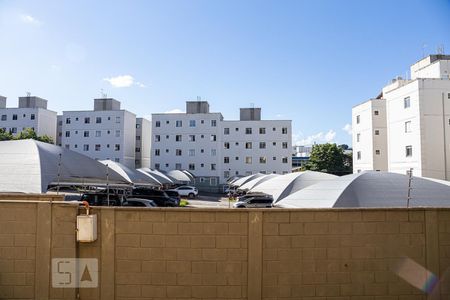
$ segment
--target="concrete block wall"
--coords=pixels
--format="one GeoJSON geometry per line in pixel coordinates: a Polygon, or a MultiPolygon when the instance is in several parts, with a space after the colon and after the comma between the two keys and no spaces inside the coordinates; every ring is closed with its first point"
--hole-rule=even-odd
{"type": "Polygon", "coordinates": [[[92,212],[98,215],[98,240],[93,243],[80,244],[75,242],[76,214],[85,212],[73,205],[37,201],[28,203],[0,201],[0,299],[74,299],[79,295],[79,299],[253,299],[388,300],[425,299],[446,299],[450,298],[448,277],[450,262],[450,209],[288,210],[272,210],[182,209],[93,208],[92,212]],[[99,288],[83,289],[51,289],[50,263],[52,258],[62,257],[99,258],[99,288]],[[437,294],[432,297],[412,286],[396,275],[393,267],[406,256],[437,275],[442,280],[437,294]]]}

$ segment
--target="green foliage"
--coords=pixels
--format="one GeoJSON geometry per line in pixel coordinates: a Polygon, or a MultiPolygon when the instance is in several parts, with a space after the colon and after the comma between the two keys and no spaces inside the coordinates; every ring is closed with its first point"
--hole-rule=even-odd
{"type": "Polygon", "coordinates": [[[344,147],[339,147],[335,144],[326,143],[326,144],[314,145],[311,153],[309,162],[306,164],[305,169],[307,170],[318,171],[338,175],[344,175],[352,173],[352,159],[351,155],[344,153],[344,147]]]}
{"type": "Polygon", "coordinates": [[[2,128],[0,128],[0,141],[12,140],[13,138],[12,134],[6,131],[2,128]]]}
{"type": "Polygon", "coordinates": [[[30,128],[26,128],[15,137],[10,133],[2,129],[0,129],[0,141],[11,140],[15,140],[32,139],[51,144],[53,144],[53,139],[50,137],[46,135],[41,136],[37,136],[36,132],[32,129],[30,128]]]}

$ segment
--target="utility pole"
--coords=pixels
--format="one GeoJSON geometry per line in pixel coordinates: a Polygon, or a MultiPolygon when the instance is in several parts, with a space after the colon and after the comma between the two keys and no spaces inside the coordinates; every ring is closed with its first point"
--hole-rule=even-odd
{"type": "Polygon", "coordinates": [[[407,207],[408,209],[410,205],[411,195],[412,186],[411,188],[412,180],[412,178],[413,168],[409,168],[411,169],[408,172],[407,170],[408,178],[408,190],[407,203],[407,207]]]}

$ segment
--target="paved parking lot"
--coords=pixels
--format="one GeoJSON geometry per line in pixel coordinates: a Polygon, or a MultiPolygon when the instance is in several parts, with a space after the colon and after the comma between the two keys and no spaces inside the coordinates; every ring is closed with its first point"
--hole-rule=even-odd
{"type": "Polygon", "coordinates": [[[233,202],[229,203],[228,199],[229,198],[222,194],[201,194],[195,199],[186,199],[189,203],[188,207],[207,208],[225,208],[232,207],[233,202]]]}

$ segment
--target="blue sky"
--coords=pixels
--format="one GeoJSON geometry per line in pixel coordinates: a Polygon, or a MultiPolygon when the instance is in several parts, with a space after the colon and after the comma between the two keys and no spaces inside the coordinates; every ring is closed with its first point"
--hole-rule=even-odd
{"type": "Polygon", "coordinates": [[[49,108],[56,111],[93,109],[93,98],[100,96],[102,89],[109,96],[122,101],[122,107],[143,116],[158,112],[184,110],[186,100],[194,100],[198,96],[210,102],[211,111],[221,111],[226,119],[238,119],[240,107],[261,106],[264,119],[293,119],[293,143],[305,143],[331,141],[351,144],[351,137],[343,128],[351,122],[351,107],[377,95],[382,87],[393,77],[406,74],[410,65],[426,54],[434,53],[440,44],[450,53],[450,1],[442,0],[312,1],[218,1],[0,1],[0,95],[8,96],[8,106],[15,106],[18,98],[28,92],[49,100],[49,108]]]}

